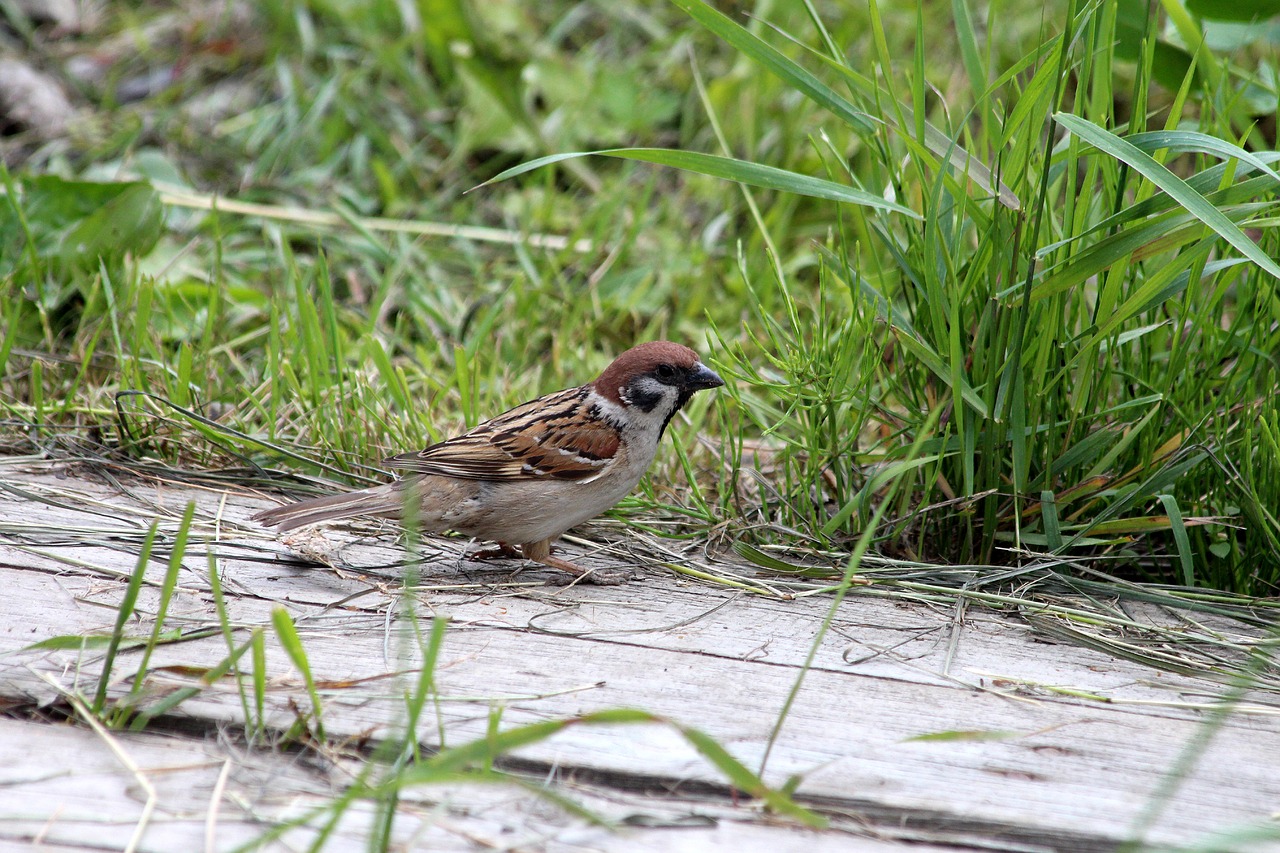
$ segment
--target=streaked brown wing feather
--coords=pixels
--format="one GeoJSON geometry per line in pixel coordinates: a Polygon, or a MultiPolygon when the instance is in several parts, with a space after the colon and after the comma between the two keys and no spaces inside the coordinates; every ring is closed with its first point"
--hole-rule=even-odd
{"type": "Polygon", "coordinates": [[[392,467],[423,473],[469,479],[498,480],[533,479],[545,477],[573,481],[591,480],[607,470],[619,448],[619,438],[616,430],[601,420],[583,417],[582,406],[589,393],[588,388],[577,388],[555,393],[524,404],[478,426],[469,432],[414,453],[397,456],[385,461],[392,467]]]}

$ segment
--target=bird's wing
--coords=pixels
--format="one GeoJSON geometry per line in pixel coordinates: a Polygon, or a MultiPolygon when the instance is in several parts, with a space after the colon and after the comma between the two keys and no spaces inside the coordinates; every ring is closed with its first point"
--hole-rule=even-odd
{"type": "Polygon", "coordinates": [[[431,446],[419,452],[396,456],[384,461],[392,467],[422,473],[466,479],[507,480],[548,478],[583,482],[593,480],[607,471],[614,462],[620,447],[620,436],[617,428],[591,411],[586,401],[589,391],[584,387],[558,392],[524,404],[485,423],[462,435],[431,446]]]}

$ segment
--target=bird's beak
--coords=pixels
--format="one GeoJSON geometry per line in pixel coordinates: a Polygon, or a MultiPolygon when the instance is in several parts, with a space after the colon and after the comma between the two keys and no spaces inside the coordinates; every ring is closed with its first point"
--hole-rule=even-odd
{"type": "Polygon", "coordinates": [[[725,384],[723,380],[714,371],[699,363],[688,373],[686,385],[694,391],[719,387],[725,384]]]}

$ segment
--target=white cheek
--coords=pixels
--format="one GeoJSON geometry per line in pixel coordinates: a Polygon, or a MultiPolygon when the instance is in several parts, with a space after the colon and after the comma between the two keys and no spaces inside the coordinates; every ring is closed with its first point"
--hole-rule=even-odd
{"type": "Polygon", "coordinates": [[[593,392],[589,398],[589,403],[596,407],[605,420],[617,427],[632,439],[641,439],[641,446],[651,443],[656,446],[662,425],[675,405],[678,393],[677,389],[652,380],[636,389],[647,394],[651,388],[662,396],[652,410],[646,413],[637,408],[618,404],[593,392]]]}
{"type": "Polygon", "coordinates": [[[625,424],[627,419],[626,408],[617,404],[593,391],[592,390],[586,401],[589,407],[596,408],[606,421],[620,428],[625,424]]]}

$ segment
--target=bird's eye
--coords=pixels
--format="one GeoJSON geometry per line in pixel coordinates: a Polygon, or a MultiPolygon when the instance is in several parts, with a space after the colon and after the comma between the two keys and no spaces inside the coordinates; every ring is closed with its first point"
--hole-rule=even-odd
{"type": "Polygon", "coordinates": [[[664,382],[668,382],[675,379],[676,375],[676,369],[672,366],[666,363],[658,365],[654,373],[658,379],[664,382]]]}

